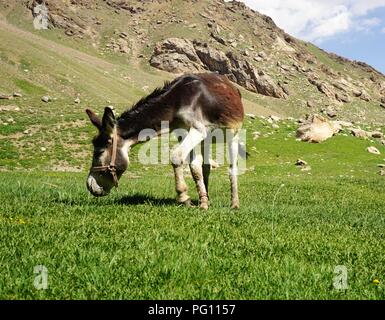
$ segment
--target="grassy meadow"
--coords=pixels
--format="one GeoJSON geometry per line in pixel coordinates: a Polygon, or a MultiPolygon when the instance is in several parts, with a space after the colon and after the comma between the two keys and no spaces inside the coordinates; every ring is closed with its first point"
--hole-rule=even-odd
{"type": "MultiPolygon", "coordinates": [[[[1,234],[0,261],[2,268],[0,275],[0,297],[6,299],[278,299],[385,299],[383,280],[385,276],[384,236],[385,218],[384,179],[377,174],[377,164],[381,159],[364,151],[371,142],[341,135],[319,145],[297,142],[291,135],[292,128],[289,122],[275,132],[255,141],[249,138],[248,145],[251,155],[247,162],[248,171],[239,177],[241,209],[236,211],[229,210],[229,185],[225,166],[212,171],[210,187],[211,207],[207,212],[194,208],[185,208],[175,204],[172,171],[170,166],[143,166],[137,162],[134,149],[131,165],[118,190],[104,198],[93,198],[85,188],[86,171],[75,173],[64,173],[38,170],[0,172],[0,218],[1,234]],[[44,264],[48,271],[48,289],[35,290],[33,267],[44,264]],[[348,271],[348,289],[338,291],[333,285],[335,266],[344,265],[348,271]],[[303,172],[293,164],[298,157],[307,160],[312,169],[303,172]]],[[[259,120],[247,120],[246,129],[255,128],[271,132],[267,123],[259,120]]],[[[191,178],[189,178],[190,193],[196,204],[197,198],[191,178]]]]}
{"type": "MultiPolygon", "coordinates": [[[[294,120],[279,121],[276,130],[266,120],[246,118],[247,146],[250,156],[247,162],[247,172],[239,177],[241,209],[230,211],[230,190],[226,167],[222,166],[212,172],[210,183],[210,209],[206,211],[178,206],[175,201],[174,182],[171,165],[141,165],[137,158],[138,149],[134,148],[129,168],[121,180],[121,186],[107,197],[95,198],[88,193],[85,182],[92,152],[90,140],[95,133],[83,110],[88,107],[100,113],[106,105],[113,105],[118,114],[172,75],[151,68],[143,62],[111,54],[102,55],[80,39],[67,39],[62,30],[34,31],[25,10],[10,12],[4,20],[0,15],[0,94],[19,92],[22,96],[0,102],[0,299],[385,299],[385,177],[378,175],[378,165],[385,163],[385,148],[380,142],[353,138],[347,130],[321,144],[311,144],[295,141],[295,131],[298,125],[294,120]],[[48,271],[47,289],[36,290],[34,267],[43,265],[48,271]],[[337,265],[347,268],[347,288],[340,290],[334,286],[337,265]],[[304,171],[294,165],[298,158],[307,161],[312,170],[304,171]],[[365,149],[372,145],[380,149],[381,155],[370,154],[365,149]],[[41,101],[42,95],[50,95],[51,101],[47,103],[41,101]],[[260,138],[253,140],[254,131],[260,131],[260,138]],[[81,103],[73,102],[78,96],[81,103]]],[[[302,115],[307,107],[301,89],[305,83],[293,79],[292,91],[301,93],[287,100],[275,99],[242,91],[247,112],[264,115],[279,114],[283,118],[302,115]]],[[[383,130],[383,110],[368,103],[367,125],[360,124],[365,130],[383,130]]],[[[166,34],[188,35],[185,27],[174,31],[170,29],[153,36],[162,39],[166,34]]],[[[198,200],[190,175],[187,179],[193,201],[198,200]]],[[[343,107],[340,114],[349,115],[351,108],[360,108],[352,104],[343,107]]],[[[324,53],[319,50],[318,54],[328,63],[324,53]]]]}

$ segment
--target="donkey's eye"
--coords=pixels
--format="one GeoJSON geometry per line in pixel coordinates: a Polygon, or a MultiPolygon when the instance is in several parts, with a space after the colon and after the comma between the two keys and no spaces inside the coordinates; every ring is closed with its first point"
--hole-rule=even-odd
{"type": "Polygon", "coordinates": [[[104,151],[102,150],[95,150],[94,153],[95,156],[99,156],[103,154],[104,151]]]}

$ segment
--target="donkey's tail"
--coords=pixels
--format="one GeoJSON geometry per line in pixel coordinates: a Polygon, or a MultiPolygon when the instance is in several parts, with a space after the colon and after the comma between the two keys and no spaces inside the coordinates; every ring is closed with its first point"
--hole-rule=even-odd
{"type": "Polygon", "coordinates": [[[247,159],[250,155],[246,150],[246,148],[244,144],[243,143],[239,143],[238,146],[238,152],[241,158],[242,157],[243,159],[247,159]]]}

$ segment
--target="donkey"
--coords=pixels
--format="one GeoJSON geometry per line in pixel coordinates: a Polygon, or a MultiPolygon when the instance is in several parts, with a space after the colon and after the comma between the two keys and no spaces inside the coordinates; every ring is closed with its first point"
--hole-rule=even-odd
{"type": "Polygon", "coordinates": [[[120,178],[128,166],[129,160],[128,153],[132,146],[141,142],[139,138],[140,132],[144,129],[152,129],[157,135],[161,134],[161,122],[168,121],[170,129],[183,128],[186,133],[177,146],[172,150],[170,159],[174,170],[177,198],[178,203],[187,205],[191,204],[186,183],[183,174],[183,165],[189,156],[189,165],[199,196],[199,206],[204,209],[209,209],[208,187],[210,168],[209,131],[214,128],[229,129],[230,135],[227,139],[230,167],[229,171],[231,186],[231,207],[235,209],[239,208],[239,203],[237,177],[237,162],[239,150],[239,131],[242,126],[244,115],[244,111],[240,93],[225,76],[212,73],[183,75],[170,82],[166,82],[162,88],[157,88],[150,94],[142,99],[116,119],[111,109],[106,106],[102,120],[90,109],[85,110],[91,122],[100,131],[93,141],[94,150],[92,165],[87,180],[87,187],[93,196],[106,196],[113,187],[117,187],[120,178]],[[195,154],[194,149],[199,145],[203,148],[203,159],[195,154]]]}

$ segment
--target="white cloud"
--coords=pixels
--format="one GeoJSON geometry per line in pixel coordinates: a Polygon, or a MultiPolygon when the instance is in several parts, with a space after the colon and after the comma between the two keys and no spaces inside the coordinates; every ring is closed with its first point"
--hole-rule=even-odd
{"type": "Polygon", "coordinates": [[[385,34],[385,27],[381,29],[381,32],[385,34]]]}
{"type": "Polygon", "coordinates": [[[302,39],[310,41],[319,42],[325,39],[341,33],[353,30],[360,31],[369,31],[374,27],[380,25],[382,21],[378,18],[368,18],[367,15],[375,9],[385,6],[385,0],[243,0],[248,6],[256,10],[273,18],[276,23],[287,32],[302,39]]]}

